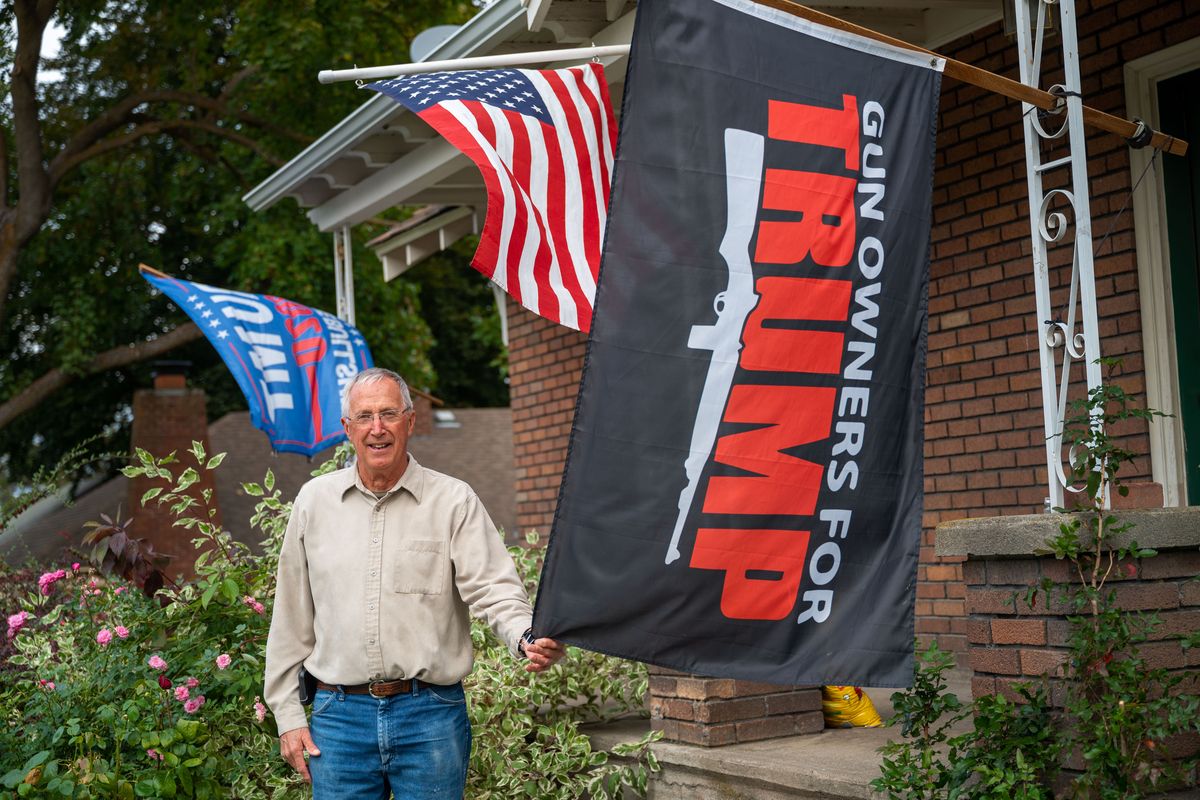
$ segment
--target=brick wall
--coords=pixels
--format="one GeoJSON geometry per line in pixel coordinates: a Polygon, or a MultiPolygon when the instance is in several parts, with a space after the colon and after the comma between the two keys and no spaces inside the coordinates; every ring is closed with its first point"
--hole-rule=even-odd
{"type": "MultiPolygon", "coordinates": [[[[1036,512],[1042,510],[1046,484],[1023,137],[1018,103],[948,78],[943,81],[933,198],[925,464],[925,512],[916,606],[918,634],[966,657],[968,625],[959,559],[938,559],[933,552],[933,528],[938,522],[969,517],[1036,512]]],[[[549,530],[572,416],[584,337],[545,322],[510,304],[510,347],[519,525],[549,530]]],[[[1132,212],[1127,206],[1131,183],[1125,142],[1114,136],[1093,131],[1088,138],[1095,244],[1107,236],[1095,260],[1103,355],[1125,357],[1120,383],[1130,392],[1145,396],[1132,212]]],[[[1084,102],[1124,117],[1124,62],[1200,35],[1200,9],[1194,4],[1128,0],[1077,4],[1084,102]]],[[[1016,79],[1017,43],[1004,37],[998,23],[940,49],[946,55],[1016,79]]],[[[1143,425],[1131,425],[1121,444],[1144,456],[1150,447],[1143,425]]],[[[1149,456],[1136,460],[1125,478],[1149,481],[1149,456]]],[[[1052,264],[1063,265],[1070,253],[1053,254],[1052,264]]]]}
{"type": "Polygon", "coordinates": [[[510,391],[514,444],[513,457],[516,477],[517,525],[521,531],[535,529],[548,536],[551,528],[576,402],[586,340],[582,334],[534,315],[513,301],[508,306],[510,391]]]}
{"type": "Polygon", "coordinates": [[[708,746],[718,746],[785,736],[820,732],[824,727],[820,687],[789,687],[738,680],[705,678],[651,666],[649,679],[651,730],[661,731],[665,740],[708,746]]]}
{"type": "MultiPolygon", "coordinates": [[[[959,563],[933,557],[933,525],[951,519],[1036,512],[1043,508],[1046,478],[1023,137],[1020,105],[951,79],[943,80],[933,203],[925,468],[926,508],[916,613],[918,633],[960,653],[966,649],[963,587],[959,563]]],[[[1132,212],[1128,206],[1131,183],[1126,144],[1113,135],[1089,131],[1088,147],[1098,305],[1102,355],[1123,357],[1125,363],[1117,381],[1144,404],[1144,379],[1132,212]]],[[[1124,62],[1200,35],[1200,9],[1193,4],[1139,1],[1078,3],[1082,93],[1087,105],[1124,117],[1124,62]]],[[[1017,79],[1017,48],[995,24],[942,49],[945,55],[1017,79]]],[[[1150,480],[1149,444],[1143,424],[1125,428],[1122,444],[1141,456],[1125,474],[1128,480],[1150,480]]],[[[1050,256],[1052,266],[1069,263],[1070,249],[1050,256]]],[[[1066,293],[1067,269],[1057,276],[1056,298],[1066,293]]],[[[1056,52],[1047,59],[1047,66],[1060,64],[1056,52]]]]}
{"type": "MultiPolygon", "coordinates": [[[[1015,684],[1043,674],[1061,678],[1066,659],[1070,626],[1065,617],[1067,609],[1063,601],[1040,594],[1032,604],[1025,601],[1027,587],[1036,585],[1043,577],[1062,584],[1074,578],[1068,574],[1068,563],[1049,557],[1026,557],[1022,558],[968,560],[964,566],[969,617],[969,662],[973,670],[972,693],[976,697],[1000,692],[1016,700],[1015,684]]],[[[1140,650],[1149,667],[1176,670],[1200,666],[1200,653],[1181,647],[1179,637],[1200,629],[1200,584],[1192,578],[1200,571],[1200,553],[1190,550],[1164,551],[1151,559],[1122,563],[1112,579],[1118,605],[1126,610],[1157,611],[1161,624],[1140,650]]],[[[1052,700],[1062,705],[1062,686],[1056,685],[1052,700]]]]}

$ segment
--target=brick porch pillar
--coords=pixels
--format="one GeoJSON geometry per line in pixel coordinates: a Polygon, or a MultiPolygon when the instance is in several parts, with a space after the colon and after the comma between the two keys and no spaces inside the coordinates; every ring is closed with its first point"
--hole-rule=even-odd
{"type": "Polygon", "coordinates": [[[711,747],[800,734],[819,733],[824,727],[820,687],[794,687],[728,679],[707,678],[651,666],[649,687],[652,730],[662,731],[664,740],[711,747]]]}
{"type": "MultiPolygon", "coordinates": [[[[1039,591],[1033,604],[1027,601],[1027,590],[1045,578],[1060,584],[1079,580],[1070,574],[1068,562],[1036,553],[1045,550],[1045,541],[1057,533],[1061,515],[1040,514],[963,520],[941,524],[937,530],[937,555],[965,556],[964,576],[969,627],[969,653],[973,697],[999,693],[1016,700],[1014,685],[1047,673],[1054,681],[1053,703],[1061,705],[1070,631],[1066,603],[1039,591]]],[[[1109,580],[1119,606],[1127,610],[1157,612],[1161,623],[1151,640],[1138,647],[1151,666],[1182,671],[1200,668],[1200,652],[1181,646],[1181,637],[1200,629],[1200,584],[1194,578],[1200,571],[1200,507],[1115,511],[1121,521],[1135,525],[1125,536],[1158,551],[1158,556],[1122,563],[1109,580]]]]}

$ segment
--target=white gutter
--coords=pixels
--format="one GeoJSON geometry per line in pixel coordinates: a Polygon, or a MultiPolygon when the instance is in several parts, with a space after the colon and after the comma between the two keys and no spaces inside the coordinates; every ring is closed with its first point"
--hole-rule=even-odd
{"type": "MultiPolygon", "coordinates": [[[[374,95],[308,147],[241,198],[252,210],[259,211],[269,207],[354,145],[369,131],[401,112],[409,113],[385,95],[374,95]]],[[[452,59],[465,57],[472,53],[487,50],[509,37],[513,32],[525,30],[525,11],[519,0],[497,0],[466,23],[453,35],[427,55],[423,61],[452,59]]]]}

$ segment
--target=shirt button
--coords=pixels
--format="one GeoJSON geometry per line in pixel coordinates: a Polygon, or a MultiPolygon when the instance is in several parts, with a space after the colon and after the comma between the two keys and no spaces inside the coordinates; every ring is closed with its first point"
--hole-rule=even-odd
{"type": "Polygon", "coordinates": [[[376,574],[376,572],[375,571],[371,571],[370,574],[371,576],[375,576],[376,574]]]}
{"type": "Polygon", "coordinates": [[[375,539],[374,537],[372,541],[376,543],[380,540],[376,537],[375,539]]]}
{"type": "Polygon", "coordinates": [[[370,638],[369,643],[373,644],[375,643],[375,639],[371,639],[370,638]]]}
{"type": "Polygon", "coordinates": [[[374,609],[374,605],[373,604],[369,604],[368,607],[369,610],[373,610],[374,609]]]}

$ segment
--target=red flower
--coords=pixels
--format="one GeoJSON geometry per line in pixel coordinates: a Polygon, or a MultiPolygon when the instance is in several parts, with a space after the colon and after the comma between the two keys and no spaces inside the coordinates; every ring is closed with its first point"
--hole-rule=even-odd
{"type": "Polygon", "coordinates": [[[172,686],[172,682],[164,675],[160,674],[158,677],[158,682],[161,688],[165,690],[169,690],[172,686]]]}

